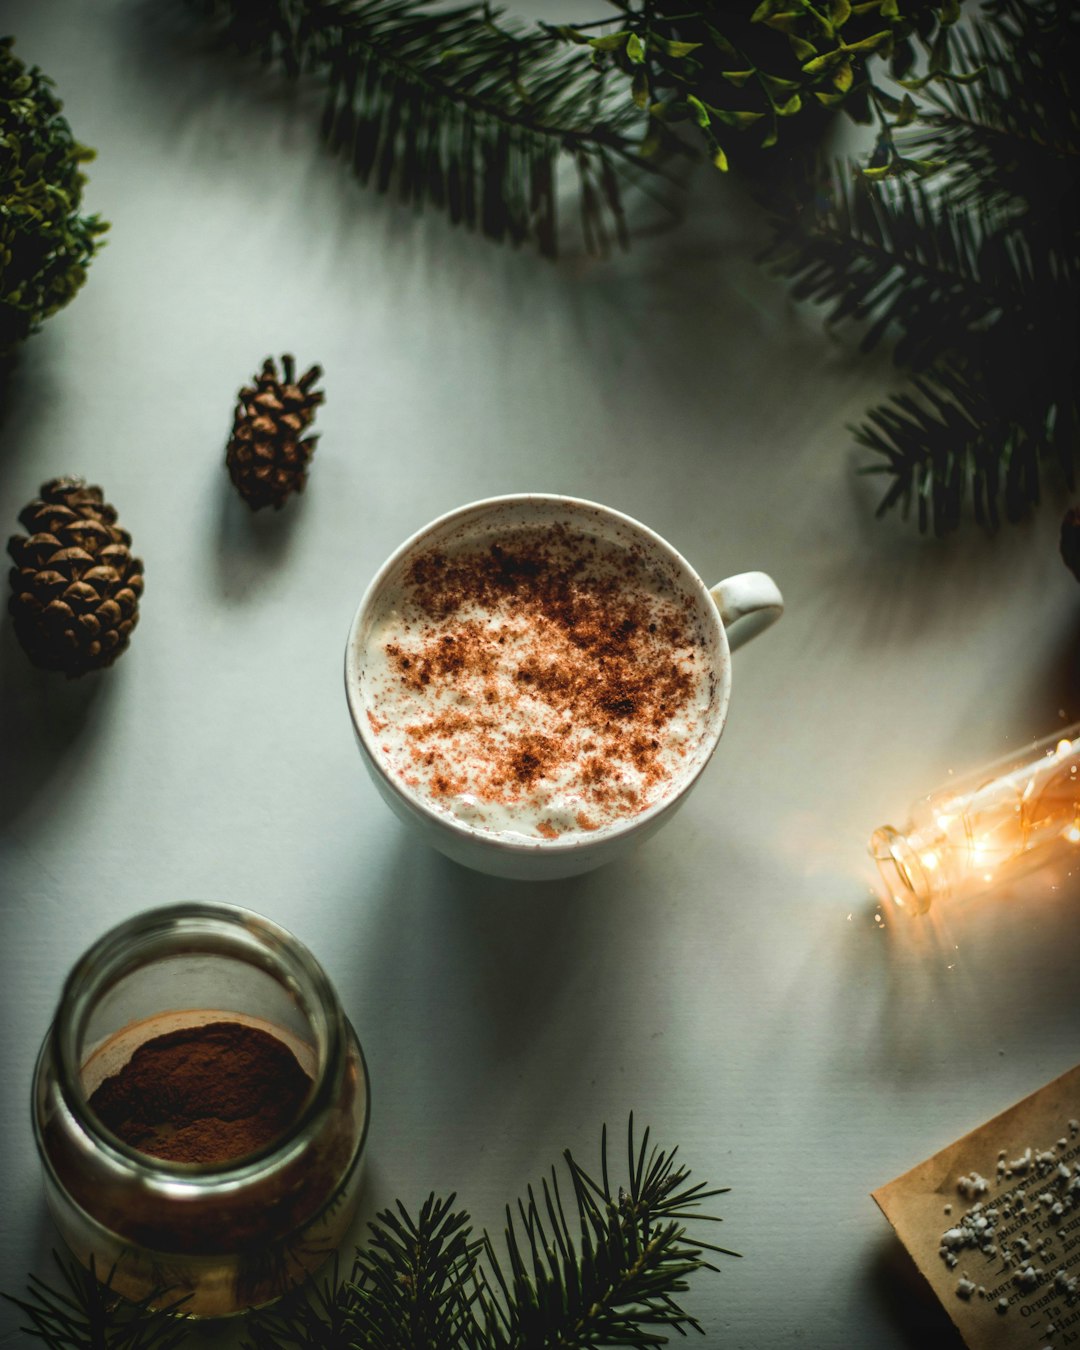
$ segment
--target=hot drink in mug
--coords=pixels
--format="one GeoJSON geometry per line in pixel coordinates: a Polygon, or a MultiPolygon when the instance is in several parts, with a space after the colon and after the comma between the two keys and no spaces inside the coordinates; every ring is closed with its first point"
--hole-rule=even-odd
{"type": "Polygon", "coordinates": [[[710,758],[723,725],[730,688],[730,647],[718,603],[730,623],[767,625],[783,608],[778,590],[762,573],[743,574],[709,591],[681,556],[644,526],[605,507],[575,499],[531,494],[477,502],[433,523],[398,550],[373,581],[354,621],[346,657],[347,696],[361,747],[384,797],[450,857],[498,875],[533,878],[569,875],[598,865],[668,817],[710,758]]]}

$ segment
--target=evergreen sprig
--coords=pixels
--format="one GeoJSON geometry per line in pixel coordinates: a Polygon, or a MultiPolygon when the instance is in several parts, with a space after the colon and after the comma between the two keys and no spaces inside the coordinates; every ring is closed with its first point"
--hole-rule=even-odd
{"type": "Polygon", "coordinates": [[[952,207],[921,180],[895,179],[884,185],[873,184],[847,164],[836,164],[822,174],[811,203],[798,205],[789,217],[777,221],[773,240],[760,258],[791,282],[794,297],[823,304],[829,324],[851,319],[867,324],[860,343],[864,352],[875,348],[890,331],[898,335],[894,354],[899,365],[919,367],[989,326],[1000,312],[1016,318],[1023,309],[1029,262],[1009,247],[1009,238],[988,231],[986,212],[952,207]]]}
{"type": "MultiPolygon", "coordinates": [[[[691,1235],[688,1225],[719,1220],[698,1210],[701,1203],[727,1192],[693,1182],[675,1154],[650,1146],[648,1129],[636,1144],[632,1115],[628,1124],[626,1184],[612,1185],[606,1131],[602,1132],[599,1176],[592,1176],[566,1151],[563,1156],[571,1187],[565,1202],[556,1168],[506,1214],[503,1257],[488,1233],[474,1238],[468,1213],[455,1208],[455,1198],[428,1197],[415,1219],[401,1203],[378,1214],[369,1225],[370,1237],[344,1276],[336,1259],[330,1271],[269,1309],[249,1314],[244,1325],[244,1350],[596,1350],[608,1346],[652,1347],[666,1343],[666,1333],[703,1330],[679,1301],[696,1272],[716,1269],[709,1256],[739,1254],[691,1235]]],[[[29,1299],[11,1299],[31,1320],[28,1333],[45,1340],[51,1350],[175,1350],[191,1327],[178,1303],[155,1310],[152,1297],[132,1305],[113,1296],[109,1284],[73,1263],[61,1263],[62,1288],[31,1276],[29,1299]]]]}
{"type": "Polygon", "coordinates": [[[969,502],[975,522],[996,529],[1002,518],[1015,523],[1040,501],[1043,467],[1050,460],[1063,480],[1072,482],[1072,448],[1075,443],[1075,402],[1072,413],[1072,434],[1056,437],[1050,414],[1037,397],[1020,401],[1020,407],[1010,407],[981,375],[969,380],[962,371],[941,363],[925,375],[912,377],[912,390],[893,395],[887,403],[870,410],[855,434],[858,443],[876,452],[881,458],[863,469],[866,474],[885,474],[892,480],[878,507],[879,516],[898,503],[906,514],[914,508],[919,529],[941,533],[959,523],[969,502]]]}
{"type": "Polygon", "coordinates": [[[823,304],[828,322],[860,322],[864,350],[892,338],[896,362],[913,376],[910,390],[869,411],[855,438],[879,457],[864,470],[891,477],[878,514],[898,505],[939,534],[956,527],[968,511],[989,527],[1020,519],[1039,502],[1045,478],[1072,487],[1080,424],[1080,348],[1077,326],[1080,255],[1079,10],[1058,0],[999,0],[960,44],[966,60],[982,72],[977,84],[947,83],[933,93],[934,114],[910,138],[918,153],[947,163],[947,168],[928,178],[895,178],[877,184],[836,163],[777,217],[773,240],[761,258],[792,283],[796,296],[823,304]]]}
{"type": "Polygon", "coordinates": [[[28,1298],[21,1299],[5,1294],[0,1296],[17,1306],[30,1321],[25,1333],[44,1342],[52,1350],[173,1350],[186,1338],[186,1323],[175,1315],[182,1311],[183,1299],[161,1303],[167,1291],[159,1291],[134,1304],[122,1298],[111,1289],[115,1267],[100,1279],[92,1256],[88,1268],[52,1253],[62,1279],[56,1287],[31,1274],[28,1281],[28,1298]]]}
{"type": "Polygon", "coordinates": [[[471,1306],[476,1296],[477,1259],[483,1243],[472,1239],[468,1214],[453,1210],[454,1195],[442,1200],[431,1195],[414,1221],[403,1205],[381,1212],[372,1226],[370,1245],[359,1253],[349,1288],[352,1297],[353,1345],[368,1350],[405,1350],[414,1345],[430,1346],[434,1350],[472,1350],[482,1344],[471,1306]]]}
{"type": "Polygon", "coordinates": [[[617,165],[639,168],[640,110],[615,95],[611,75],[547,29],[506,20],[486,3],[471,1],[446,9],[424,0],[191,0],[227,44],[290,77],[310,76],[324,92],[321,132],[329,146],[347,159],[357,177],[384,192],[394,187],[403,201],[445,209],[451,218],[496,240],[533,241],[543,254],[553,255],[558,247],[556,166],[564,156],[577,170],[583,233],[587,247],[598,253],[627,238],[617,165]]]}
{"type": "Polygon", "coordinates": [[[702,1328],[674,1297],[686,1291],[690,1275],[701,1269],[714,1270],[704,1253],[738,1254],[703,1241],[688,1239],[685,1223],[708,1217],[696,1213],[698,1203],[726,1192],[688,1184],[689,1173],[675,1162],[675,1154],[649,1148],[649,1130],[636,1149],[631,1116],[628,1135],[628,1187],[613,1189],[609,1179],[606,1130],[602,1139],[600,1179],[594,1179],[566,1152],[564,1156],[573,1188],[574,1222],[567,1221],[555,1171],[542,1184],[540,1199],[530,1187],[527,1202],[519,1202],[516,1217],[508,1208],[504,1238],[509,1258],[509,1272],[503,1270],[489,1237],[484,1242],[487,1272],[482,1272],[479,1300],[487,1334],[485,1344],[495,1350],[537,1350],[541,1347],[648,1346],[666,1341],[656,1328],[667,1327],[681,1333],[702,1328]]]}

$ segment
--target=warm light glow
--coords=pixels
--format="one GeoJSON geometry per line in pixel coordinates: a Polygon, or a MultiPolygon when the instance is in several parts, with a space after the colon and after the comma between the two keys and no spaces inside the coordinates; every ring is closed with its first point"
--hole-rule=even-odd
{"type": "Polygon", "coordinates": [[[903,830],[885,826],[872,835],[871,852],[891,893],[903,895],[913,912],[924,914],[934,901],[956,898],[1041,865],[1054,848],[1075,847],[1080,858],[1080,725],[1079,721],[1064,732],[1061,728],[1016,756],[1009,756],[961,780],[953,779],[917,801],[903,830]]]}

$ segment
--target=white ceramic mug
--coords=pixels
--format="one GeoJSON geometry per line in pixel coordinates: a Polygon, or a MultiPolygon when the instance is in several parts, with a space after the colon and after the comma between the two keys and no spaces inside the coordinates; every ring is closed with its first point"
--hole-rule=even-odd
{"type": "Polygon", "coordinates": [[[784,604],[775,582],[763,572],[742,572],[708,588],[693,568],[669,543],[640,523],[606,506],[570,497],[542,494],[522,494],[482,499],[440,517],[406,540],[380,569],[363,596],[350,629],[345,658],[346,697],[362,756],[382,797],[402,820],[415,827],[425,841],[461,864],[492,875],[525,880],[547,880],[586,872],[621,855],[650,835],[675,812],[711,758],[725,724],[731,686],[731,652],[779,618],[784,604]],[[470,823],[442,808],[404,782],[383,760],[372,730],[364,678],[364,654],[385,597],[420,554],[474,537],[498,538],[498,531],[559,524],[625,548],[631,546],[662,569],[692,602],[704,640],[711,692],[701,735],[688,758],[688,764],[662,796],[644,809],[588,831],[572,831],[553,838],[529,838],[470,823]]]}

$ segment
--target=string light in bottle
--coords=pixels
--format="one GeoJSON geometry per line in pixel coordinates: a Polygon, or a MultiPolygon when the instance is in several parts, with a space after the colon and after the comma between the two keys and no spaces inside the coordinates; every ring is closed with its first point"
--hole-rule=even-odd
{"type": "Polygon", "coordinates": [[[1080,727],[1079,723],[1033,744],[1023,755],[1007,756],[977,773],[928,794],[912,808],[910,818],[902,830],[886,825],[875,831],[868,844],[890,896],[898,905],[914,913],[925,913],[934,902],[972,894],[1051,860],[1058,852],[1080,847],[1080,727]]]}

